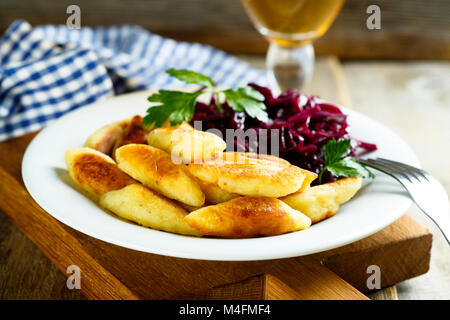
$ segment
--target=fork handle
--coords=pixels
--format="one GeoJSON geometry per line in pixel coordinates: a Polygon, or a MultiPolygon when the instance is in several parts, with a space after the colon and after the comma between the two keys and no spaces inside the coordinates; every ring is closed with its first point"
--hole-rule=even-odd
{"type": "MultiPolygon", "coordinates": [[[[377,166],[376,159],[358,159],[358,162],[382,172],[394,178],[407,190],[409,195],[414,202],[422,212],[430,218],[439,229],[443,235],[449,245],[450,245],[450,213],[447,205],[447,211],[440,215],[436,216],[431,215],[425,210],[420,205],[414,198],[411,194],[410,191],[398,177],[394,173],[390,172],[382,167],[377,166]]],[[[436,180],[443,194],[446,199],[448,205],[448,199],[446,195],[445,191],[441,184],[436,180]]]]}

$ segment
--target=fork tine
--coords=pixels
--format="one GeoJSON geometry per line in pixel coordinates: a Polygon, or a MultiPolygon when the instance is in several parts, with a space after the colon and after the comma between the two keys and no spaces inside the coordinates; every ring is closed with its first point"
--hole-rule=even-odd
{"type": "Polygon", "coordinates": [[[382,162],[386,164],[390,164],[394,165],[399,168],[403,168],[415,173],[422,177],[426,180],[428,181],[427,173],[421,169],[415,167],[407,164],[383,158],[377,158],[377,160],[382,162]]]}
{"type": "Polygon", "coordinates": [[[430,181],[424,177],[425,176],[418,174],[420,173],[411,172],[410,175],[415,178],[418,182],[423,183],[427,183],[430,181]]]}
{"type": "Polygon", "coordinates": [[[431,183],[431,177],[427,177],[428,174],[425,171],[421,170],[417,171],[419,172],[412,172],[412,176],[413,174],[416,178],[418,180],[422,183],[431,183]]]}
{"type": "Polygon", "coordinates": [[[377,163],[382,163],[386,165],[386,166],[390,166],[396,168],[402,174],[409,177],[411,182],[412,178],[418,181],[419,182],[424,182],[429,181],[421,171],[420,169],[401,163],[381,158],[376,158],[377,163]]]}
{"type": "Polygon", "coordinates": [[[413,182],[410,177],[406,174],[405,174],[404,170],[400,170],[400,169],[390,164],[386,164],[378,159],[374,160],[375,159],[368,159],[364,161],[362,161],[362,162],[372,166],[376,169],[380,170],[387,174],[393,176],[394,178],[401,179],[405,184],[407,179],[407,182],[413,183],[413,182]]]}

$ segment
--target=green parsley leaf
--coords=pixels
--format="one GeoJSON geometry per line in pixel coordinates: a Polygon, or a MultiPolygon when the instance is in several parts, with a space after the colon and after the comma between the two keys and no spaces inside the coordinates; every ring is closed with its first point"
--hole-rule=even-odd
{"type": "Polygon", "coordinates": [[[194,112],[196,99],[203,93],[201,92],[188,92],[165,90],[159,90],[159,92],[152,95],[148,99],[148,101],[157,103],[157,105],[151,107],[147,110],[147,114],[143,120],[143,126],[151,126],[158,127],[162,126],[169,117],[171,125],[176,125],[181,123],[184,121],[189,121],[192,119],[194,112]]]}
{"type": "Polygon", "coordinates": [[[229,89],[224,91],[225,97],[227,102],[234,111],[239,112],[246,112],[250,117],[255,118],[263,122],[268,122],[268,116],[266,110],[265,112],[266,107],[263,102],[264,98],[261,94],[254,89],[250,87],[246,87],[242,88],[234,89],[229,89]]]}
{"type": "Polygon", "coordinates": [[[237,90],[243,95],[245,95],[259,101],[264,101],[265,97],[258,91],[252,87],[248,86],[244,87],[237,90]]]}
{"type": "Polygon", "coordinates": [[[229,106],[236,112],[244,112],[244,108],[239,102],[240,96],[236,89],[229,89],[222,92],[225,94],[225,98],[229,106]]]}
{"type": "Polygon", "coordinates": [[[331,172],[334,176],[338,177],[341,176],[346,177],[350,177],[359,176],[362,166],[358,163],[357,163],[355,159],[351,157],[346,158],[333,163],[329,165],[327,165],[327,170],[331,172]]]}
{"type": "Polygon", "coordinates": [[[223,112],[220,101],[220,96],[224,94],[227,102],[234,111],[239,112],[244,112],[249,116],[257,119],[263,122],[269,121],[264,102],[264,96],[250,86],[236,89],[220,90],[216,88],[213,81],[209,77],[193,71],[181,69],[169,69],[165,71],[170,75],[188,84],[197,84],[206,87],[206,90],[194,92],[188,92],[165,90],[160,90],[147,99],[158,104],[147,109],[147,114],[144,118],[143,126],[149,126],[160,127],[169,117],[172,126],[178,124],[184,121],[190,121],[194,114],[196,101],[199,96],[206,92],[216,95],[216,102],[219,112],[223,112]]]}
{"type": "Polygon", "coordinates": [[[215,88],[214,82],[209,77],[199,73],[193,71],[181,69],[167,69],[166,72],[167,73],[181,81],[182,81],[188,84],[197,84],[206,87],[211,88],[215,88]]]}
{"type": "Polygon", "coordinates": [[[319,175],[319,183],[322,183],[323,172],[328,171],[336,177],[354,177],[359,176],[365,178],[369,177],[374,178],[374,174],[363,165],[357,162],[355,158],[347,156],[350,152],[350,139],[344,139],[337,141],[332,138],[323,148],[325,161],[325,165],[319,175]]]}
{"type": "Polygon", "coordinates": [[[336,162],[347,155],[350,151],[350,139],[345,139],[337,141],[335,139],[331,139],[323,148],[323,151],[326,165],[327,164],[331,164],[336,162]]]}

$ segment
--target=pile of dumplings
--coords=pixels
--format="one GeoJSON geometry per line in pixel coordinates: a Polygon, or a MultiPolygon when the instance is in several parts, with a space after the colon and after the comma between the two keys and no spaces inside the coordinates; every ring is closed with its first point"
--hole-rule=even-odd
{"type": "Polygon", "coordinates": [[[227,238],[248,238],[262,236],[272,236],[306,229],[311,225],[336,214],[340,205],[354,196],[361,186],[361,178],[344,178],[331,183],[310,187],[311,182],[317,178],[316,174],[292,165],[288,161],[269,155],[239,152],[225,152],[226,144],[221,138],[211,133],[196,130],[187,123],[176,126],[153,129],[142,126],[142,117],[136,116],[130,119],[108,125],[96,131],[87,139],[84,148],[73,148],[66,151],[65,159],[69,174],[78,188],[102,207],[120,217],[146,227],[173,233],[192,236],[209,236],[227,238]]]}

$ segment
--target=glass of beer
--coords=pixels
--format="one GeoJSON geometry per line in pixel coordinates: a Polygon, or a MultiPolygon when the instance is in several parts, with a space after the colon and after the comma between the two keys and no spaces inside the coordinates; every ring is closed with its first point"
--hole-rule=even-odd
{"type": "Polygon", "coordinates": [[[315,57],[312,42],[326,32],[338,14],[345,0],[241,0],[245,9],[258,31],[267,38],[270,44],[266,60],[266,65],[272,79],[276,82],[278,89],[283,90],[294,88],[300,88],[309,82],[313,74],[315,57]]]}

